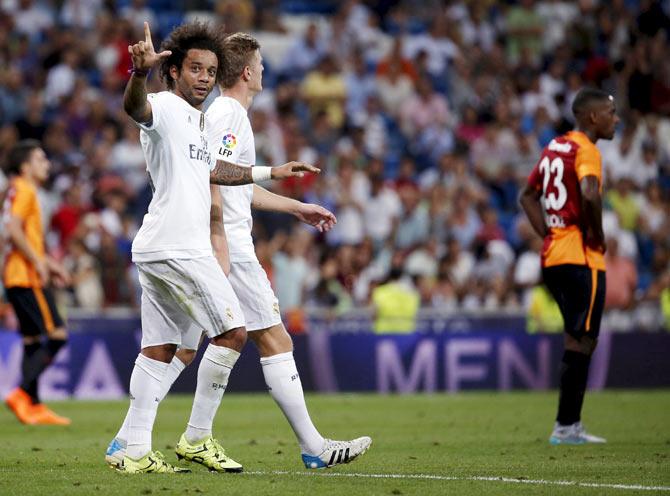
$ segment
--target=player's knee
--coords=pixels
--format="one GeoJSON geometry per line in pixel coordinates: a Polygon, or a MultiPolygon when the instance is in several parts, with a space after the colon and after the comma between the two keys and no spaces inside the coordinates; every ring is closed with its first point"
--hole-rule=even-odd
{"type": "Polygon", "coordinates": [[[160,344],[162,345],[150,346],[146,347],[141,350],[141,354],[151,359],[162,362],[166,363],[170,363],[175,354],[177,348],[177,344],[160,344]]]}
{"type": "Polygon", "coordinates": [[[261,357],[266,357],[293,351],[293,343],[291,337],[286,331],[283,325],[279,324],[268,329],[260,331],[249,332],[249,336],[257,347],[261,357]]]}
{"type": "Polygon", "coordinates": [[[52,340],[56,340],[67,341],[68,338],[68,334],[66,329],[62,327],[60,327],[56,329],[49,333],[49,339],[52,340]]]}
{"type": "Polygon", "coordinates": [[[588,355],[592,355],[595,350],[597,346],[598,340],[589,337],[585,337],[585,345],[588,349],[588,355]]]}
{"type": "Polygon", "coordinates": [[[211,341],[215,346],[222,346],[241,352],[247,340],[247,332],[245,327],[239,327],[231,330],[212,338],[211,341]]]}
{"type": "Polygon", "coordinates": [[[175,354],[176,359],[177,358],[186,366],[190,365],[194,359],[196,354],[196,350],[186,349],[179,348],[175,354]]]}
{"type": "Polygon", "coordinates": [[[565,349],[579,353],[584,355],[591,356],[596,346],[597,340],[591,338],[587,336],[583,336],[578,338],[569,334],[565,334],[565,349]]]}

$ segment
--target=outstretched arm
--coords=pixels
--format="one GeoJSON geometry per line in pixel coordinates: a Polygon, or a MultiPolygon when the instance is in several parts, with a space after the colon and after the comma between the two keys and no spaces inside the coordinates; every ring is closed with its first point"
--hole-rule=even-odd
{"type": "Polygon", "coordinates": [[[257,209],[274,211],[292,214],[301,221],[315,227],[321,232],[328,232],[337,222],[335,215],[326,209],[318,205],[303,203],[297,200],[293,199],[273,193],[257,185],[254,185],[252,201],[252,207],[257,209]]]}
{"type": "Polygon", "coordinates": [[[219,159],[210,174],[210,183],[219,185],[234,186],[249,184],[256,182],[260,182],[271,179],[280,180],[292,177],[303,177],[305,172],[320,173],[320,169],[303,162],[290,162],[277,167],[249,167],[241,166],[219,159]]]}
{"type": "Polygon", "coordinates": [[[527,184],[522,191],[519,198],[519,202],[527,216],[531,225],[537,234],[543,238],[548,234],[548,229],[544,219],[544,215],[541,203],[541,190],[535,188],[527,184]]]}
{"type": "Polygon", "coordinates": [[[124,94],[124,99],[123,103],[125,112],[138,123],[150,123],[152,120],[151,106],[147,99],[146,80],[150,70],[162,59],[170,55],[171,51],[164,51],[159,54],[155,52],[148,23],[144,22],[145,40],[131,46],[128,46],[128,50],[131,55],[133,64],[133,68],[131,77],[127,84],[124,94]]]}

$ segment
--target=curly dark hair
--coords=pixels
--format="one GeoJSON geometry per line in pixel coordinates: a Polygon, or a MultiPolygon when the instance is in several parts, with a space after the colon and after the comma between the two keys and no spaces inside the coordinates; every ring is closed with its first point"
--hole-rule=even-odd
{"type": "Polygon", "coordinates": [[[235,33],[226,37],[223,42],[223,49],[224,63],[220,66],[221,82],[223,88],[231,88],[236,84],[245,68],[250,63],[253,53],[260,48],[259,42],[251,35],[244,33],[235,33]]]}
{"type": "Polygon", "coordinates": [[[217,82],[219,82],[222,74],[223,59],[222,44],[223,38],[219,31],[211,27],[208,23],[204,22],[194,21],[194,22],[183,24],[175,28],[161,44],[159,52],[167,50],[171,51],[171,55],[163,60],[160,66],[160,78],[165,82],[169,89],[174,89],[175,81],[170,74],[170,67],[175,66],[180,70],[189,50],[194,49],[208,50],[214,53],[217,57],[219,69],[217,71],[217,82]]]}

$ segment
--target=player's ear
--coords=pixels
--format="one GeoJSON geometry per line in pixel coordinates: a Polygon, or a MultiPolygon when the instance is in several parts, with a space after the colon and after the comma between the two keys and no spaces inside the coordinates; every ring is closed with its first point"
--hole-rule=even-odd
{"type": "Polygon", "coordinates": [[[589,117],[592,124],[595,124],[598,120],[598,114],[596,110],[592,109],[589,113],[589,117]]]}
{"type": "Polygon", "coordinates": [[[172,79],[175,81],[177,80],[180,74],[180,69],[175,65],[171,65],[169,71],[169,73],[172,79]]]}

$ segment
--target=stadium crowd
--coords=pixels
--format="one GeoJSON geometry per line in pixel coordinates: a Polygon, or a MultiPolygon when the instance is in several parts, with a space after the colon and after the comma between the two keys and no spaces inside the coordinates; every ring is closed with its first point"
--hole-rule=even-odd
{"type": "MultiPolygon", "coordinates": [[[[130,245],[151,197],[137,128],[123,112],[121,101],[130,63],[127,46],[141,38],[142,21],[150,21],[157,39],[186,18],[210,19],[229,32],[250,31],[261,41],[265,64],[264,91],[249,111],[256,138],[258,165],[275,165],[297,159],[320,166],[322,174],[270,186],[279,193],[326,206],[338,216],[338,226],[325,236],[279,214],[257,213],[254,227],[258,257],[266,269],[285,313],[316,306],[338,313],[370,304],[372,290],[394,273],[419,297],[421,306],[444,310],[520,312],[529,307],[540,278],[539,241],[517,207],[517,195],[545,144],[573,126],[570,105],[577,90],[584,85],[597,85],[614,95],[622,123],[613,142],[599,142],[605,175],[605,230],[608,240],[607,304],[628,326],[653,326],[661,308],[670,310],[670,2],[648,0],[512,1],[283,1],[217,0],[212,2],[157,0],[0,0],[0,161],[12,145],[23,138],[41,139],[52,163],[52,178],[42,197],[50,252],[65,262],[73,275],[72,287],[60,292],[65,304],[90,310],[139,304],[137,278],[130,260],[130,245]]],[[[163,88],[154,73],[150,85],[155,92],[163,88]]],[[[0,174],[0,191],[5,192],[8,179],[0,174]]]]}

